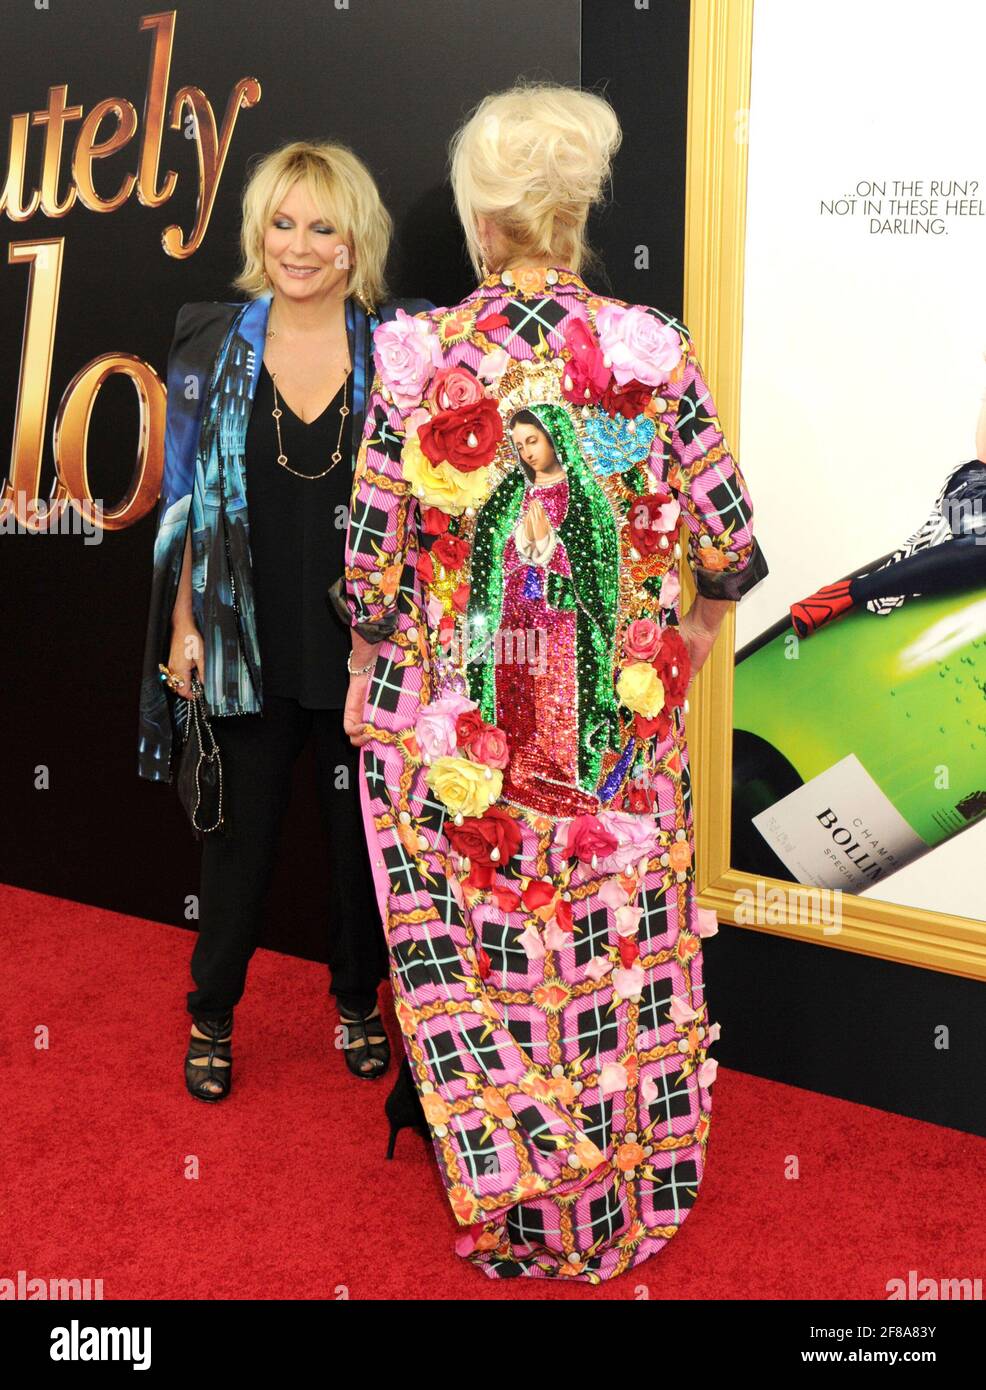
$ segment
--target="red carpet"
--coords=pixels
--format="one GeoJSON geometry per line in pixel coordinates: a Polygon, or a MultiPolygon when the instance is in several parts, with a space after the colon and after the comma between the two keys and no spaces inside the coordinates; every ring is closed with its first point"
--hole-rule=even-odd
{"type": "MultiPolygon", "coordinates": [[[[352,1079],[332,1045],[333,1015],[323,967],[266,951],[257,952],[234,1032],[234,1083],[231,1098],[212,1108],[187,1096],[182,1075],[191,934],[178,929],[1,886],[2,954],[0,1277],[103,1278],[105,1298],[456,1299],[635,1298],[885,1298],[888,1279],[976,1277],[984,1248],[981,1188],[986,1140],[719,1068],[706,1174],[696,1205],[675,1239],[646,1265],[600,1287],[488,1278],[452,1253],[455,1230],[430,1148],[408,1129],[400,1134],[394,1161],[386,1163],[383,1103],[394,1069],[375,1084],[352,1079]],[[799,1159],[800,1179],[784,1177],[790,1154],[799,1159]],[[48,1050],[34,1046],[40,1028],[48,1029],[48,1050]]],[[[387,994],[385,1007],[393,1047],[401,1047],[387,994]]]]}

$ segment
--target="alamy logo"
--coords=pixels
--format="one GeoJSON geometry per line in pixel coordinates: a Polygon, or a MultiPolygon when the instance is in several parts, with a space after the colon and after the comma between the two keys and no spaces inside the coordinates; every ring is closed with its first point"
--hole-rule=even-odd
{"type": "Polygon", "coordinates": [[[54,1361],[116,1361],[133,1362],[133,1370],[147,1370],[151,1363],[151,1328],[82,1326],[74,1319],[67,1327],[59,1326],[52,1329],[50,1357],[54,1361]]]}

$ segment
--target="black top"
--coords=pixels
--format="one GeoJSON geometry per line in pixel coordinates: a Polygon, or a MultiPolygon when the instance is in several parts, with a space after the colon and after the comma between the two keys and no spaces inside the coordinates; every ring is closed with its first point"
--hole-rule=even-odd
{"type": "MultiPolygon", "coordinates": [[[[343,572],[353,467],[351,414],[345,420],[339,445],[343,457],[322,479],[299,478],[277,462],[278,448],[272,380],[262,361],[247,431],[245,456],[250,548],[263,693],[292,697],[308,708],[343,709],[348,688],[347,658],[352,646],[349,632],[327,603],[326,591],[343,572]]],[[[344,390],[342,386],[332,403],[308,425],[293,414],[278,391],[282,445],[290,468],[312,476],[328,468],[340,437],[340,416],[344,390]]],[[[351,407],[351,376],[346,384],[346,403],[351,407]]]]}

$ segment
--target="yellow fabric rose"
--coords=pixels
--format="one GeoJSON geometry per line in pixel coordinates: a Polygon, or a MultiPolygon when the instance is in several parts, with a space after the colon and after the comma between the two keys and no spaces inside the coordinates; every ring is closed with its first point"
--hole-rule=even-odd
{"type": "Polygon", "coordinates": [[[442,756],[434,760],[426,772],[427,783],[453,815],[461,814],[465,817],[481,817],[499,797],[502,789],[502,772],[457,756],[442,756]]]}
{"type": "Polygon", "coordinates": [[[665,706],[665,690],[656,670],[649,662],[638,661],[630,664],[624,668],[618,679],[616,688],[622,702],[632,711],[647,719],[655,718],[665,706]]]}
{"type": "Polygon", "coordinates": [[[419,498],[423,506],[434,506],[450,515],[460,516],[467,506],[480,507],[489,494],[489,468],[485,467],[469,472],[461,472],[446,461],[434,466],[422,451],[417,433],[406,438],[402,451],[403,475],[415,496],[419,498]]]}

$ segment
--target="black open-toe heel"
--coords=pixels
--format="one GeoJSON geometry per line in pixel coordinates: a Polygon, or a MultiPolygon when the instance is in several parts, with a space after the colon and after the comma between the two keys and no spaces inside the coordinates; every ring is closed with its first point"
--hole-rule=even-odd
{"type": "Polygon", "coordinates": [[[377,1079],[387,1070],[390,1062],[390,1046],[377,1002],[370,1013],[366,1014],[338,1003],[339,1018],[345,1026],[347,1037],[342,1048],[348,1068],[354,1075],[364,1079],[377,1079]],[[365,1066],[368,1061],[371,1065],[365,1066]]]}
{"type": "Polygon", "coordinates": [[[405,1054],[394,1085],[385,1102],[385,1112],[390,1125],[389,1141],[386,1158],[392,1159],[397,1136],[401,1128],[410,1127],[420,1134],[426,1141],[430,1140],[430,1132],[408,1059],[405,1054]]]}
{"type": "Polygon", "coordinates": [[[232,1012],[223,1020],[208,1020],[193,1018],[193,1027],[205,1036],[190,1035],[188,1051],[185,1060],[185,1078],[188,1091],[193,1097],[209,1102],[216,1102],[225,1098],[230,1092],[232,1067],[231,1044],[233,1017],[232,1012]],[[211,1086],[222,1088],[214,1091],[211,1086]]]}

